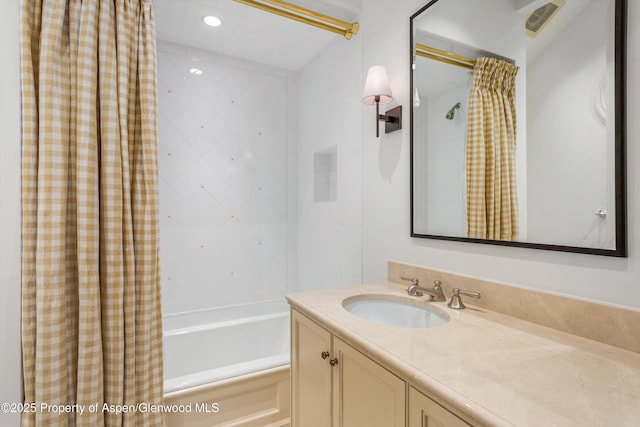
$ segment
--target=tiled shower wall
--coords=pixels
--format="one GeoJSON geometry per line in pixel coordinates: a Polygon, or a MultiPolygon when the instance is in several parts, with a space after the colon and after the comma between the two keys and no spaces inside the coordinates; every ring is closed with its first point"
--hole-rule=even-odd
{"type": "Polygon", "coordinates": [[[426,165],[426,167],[415,167],[416,178],[414,182],[414,190],[417,194],[416,203],[422,203],[414,220],[416,228],[426,234],[461,236],[466,236],[465,162],[466,120],[468,114],[469,94],[471,84],[470,80],[436,94],[424,96],[421,105],[414,108],[415,128],[415,141],[423,141],[414,145],[414,156],[418,165],[426,165]],[[453,119],[446,119],[446,113],[458,103],[462,106],[456,110],[453,119]]]}
{"type": "Polygon", "coordinates": [[[299,143],[298,147],[299,241],[298,272],[300,277],[294,285],[301,291],[360,284],[362,279],[362,112],[366,111],[372,128],[376,108],[365,108],[361,102],[362,86],[362,41],[358,36],[350,40],[338,37],[315,57],[299,74],[299,143]]]}
{"type": "Polygon", "coordinates": [[[158,42],[158,67],[160,166],[161,267],[164,314],[168,314],[282,298],[296,274],[297,246],[296,113],[296,79],[293,73],[164,42],[158,42]]]}

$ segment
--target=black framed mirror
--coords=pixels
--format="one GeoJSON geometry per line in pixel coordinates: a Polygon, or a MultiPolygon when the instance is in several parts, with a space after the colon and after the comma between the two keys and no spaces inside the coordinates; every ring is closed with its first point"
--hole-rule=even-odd
{"type": "Polygon", "coordinates": [[[410,73],[412,107],[410,113],[411,167],[411,237],[622,257],[627,255],[626,222],[625,98],[627,0],[432,0],[410,17],[410,73]],[[485,87],[502,87],[498,94],[488,95],[480,88],[489,74],[497,81],[485,87]],[[498,104],[486,104],[487,99],[499,99],[498,104]],[[478,232],[477,217],[484,223],[478,232]],[[492,138],[488,129],[498,129],[492,138]],[[480,156],[482,168],[475,166],[480,156]]]}

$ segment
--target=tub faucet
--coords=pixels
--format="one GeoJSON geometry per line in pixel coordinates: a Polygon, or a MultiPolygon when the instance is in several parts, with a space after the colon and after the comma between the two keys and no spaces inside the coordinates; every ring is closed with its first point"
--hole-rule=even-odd
{"type": "Polygon", "coordinates": [[[411,285],[407,289],[407,293],[411,296],[422,296],[424,292],[429,295],[429,301],[440,302],[447,300],[444,296],[440,280],[434,280],[433,285],[431,289],[424,288],[419,286],[419,279],[409,277],[404,275],[400,277],[403,280],[411,281],[411,285]]]}

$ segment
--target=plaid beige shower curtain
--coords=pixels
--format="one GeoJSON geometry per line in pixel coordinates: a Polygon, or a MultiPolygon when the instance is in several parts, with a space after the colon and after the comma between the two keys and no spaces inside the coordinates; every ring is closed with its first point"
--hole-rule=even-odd
{"type": "Polygon", "coordinates": [[[474,78],[470,98],[465,160],[466,172],[467,229],[468,238],[512,241],[516,239],[518,230],[518,208],[516,182],[516,111],[514,99],[515,79],[519,68],[497,58],[477,58],[474,68],[474,78]]]}
{"type": "Polygon", "coordinates": [[[158,257],[158,183],[155,33],[150,0],[21,0],[22,115],[23,129],[22,192],[23,223],[22,284],[22,337],[25,404],[32,405],[22,416],[22,426],[162,426],[162,414],[148,409],[163,402],[163,371],[160,287],[158,257]]]}

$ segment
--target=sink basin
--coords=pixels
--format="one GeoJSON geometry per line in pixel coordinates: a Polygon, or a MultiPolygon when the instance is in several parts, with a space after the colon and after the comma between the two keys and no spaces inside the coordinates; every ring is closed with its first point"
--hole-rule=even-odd
{"type": "Polygon", "coordinates": [[[421,300],[412,301],[405,298],[394,297],[389,295],[358,295],[344,300],[342,304],[345,309],[354,315],[373,322],[395,327],[406,328],[428,328],[442,325],[448,322],[450,318],[448,314],[437,307],[431,306],[421,300]]]}

